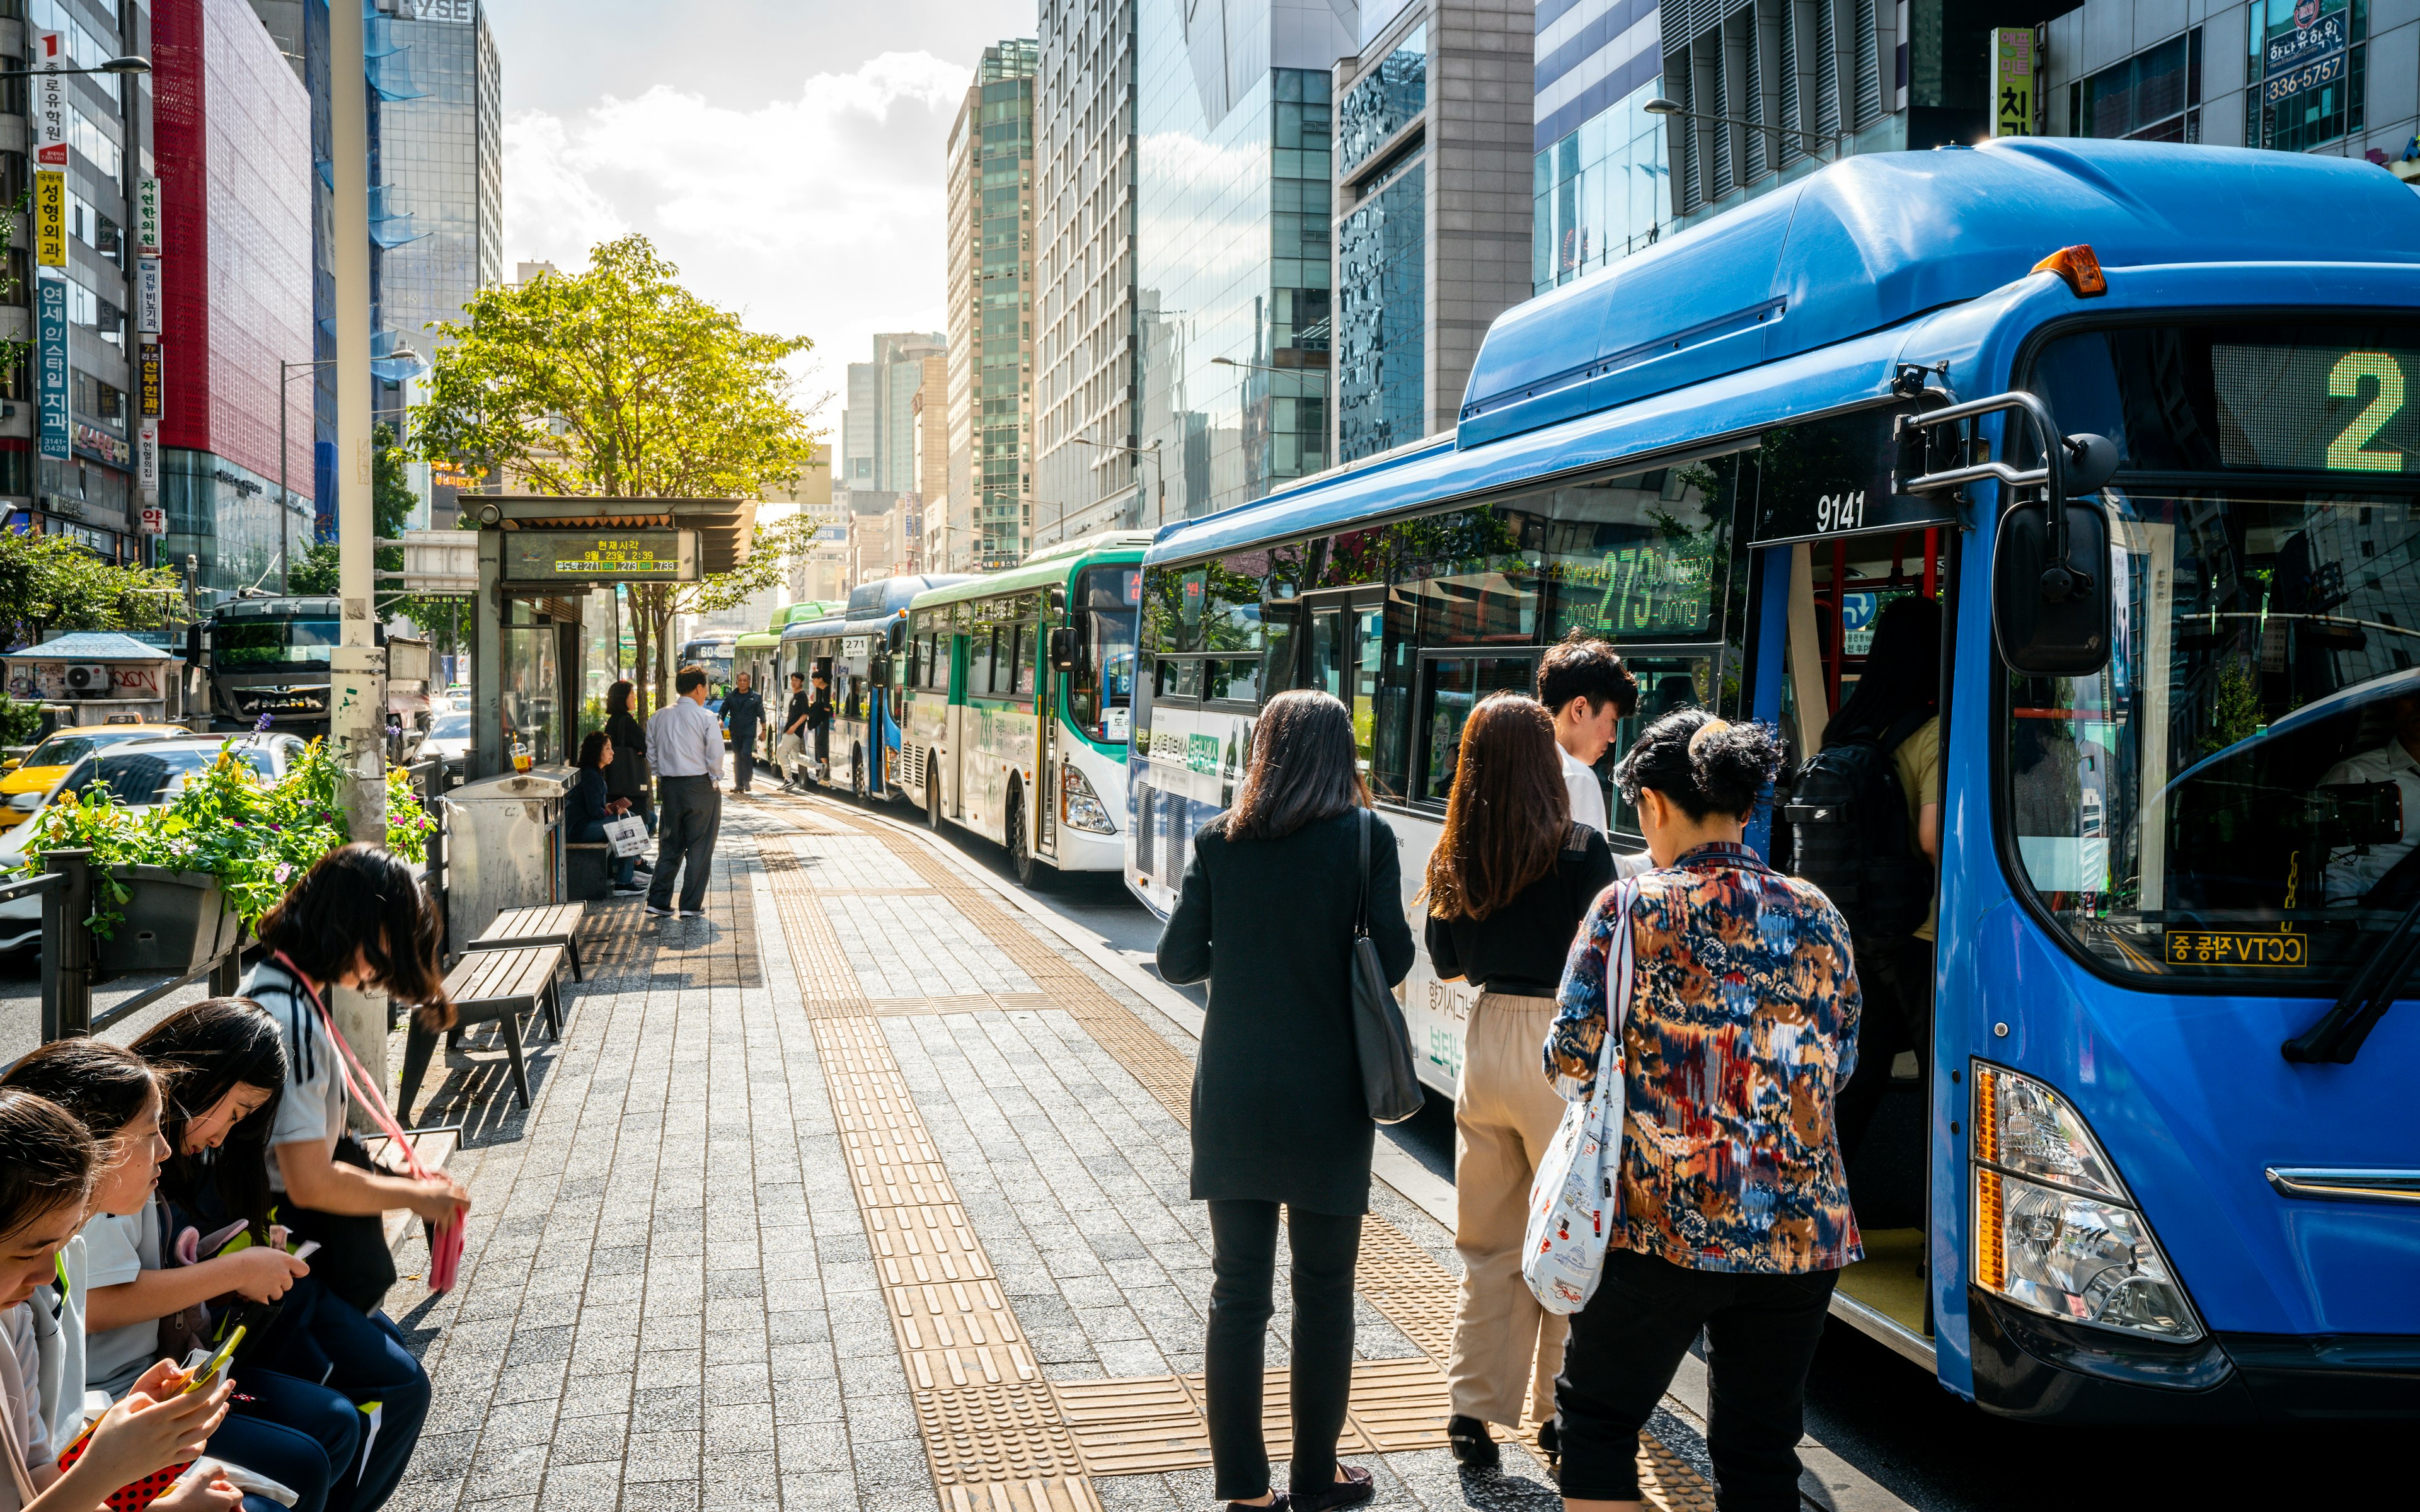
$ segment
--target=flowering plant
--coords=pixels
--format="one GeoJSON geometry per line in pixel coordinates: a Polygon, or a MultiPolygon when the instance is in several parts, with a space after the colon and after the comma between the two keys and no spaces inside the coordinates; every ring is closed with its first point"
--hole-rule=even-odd
{"type": "MultiPolygon", "coordinates": [[[[213,875],[247,928],[256,924],[312,864],[349,840],[336,795],[341,770],[323,741],[314,739],[274,784],[263,780],[231,740],[209,767],[189,778],[167,804],[157,808],[129,809],[99,782],[81,795],[62,790],[41,814],[26,848],[25,871],[39,872],[49,850],[85,847],[94,854],[94,932],[106,937],[113,933],[131,893],[113,874],[120,867],[146,865],[213,875]]],[[[389,769],[386,847],[409,861],[422,862],[435,824],[402,771],[389,769]]]]}

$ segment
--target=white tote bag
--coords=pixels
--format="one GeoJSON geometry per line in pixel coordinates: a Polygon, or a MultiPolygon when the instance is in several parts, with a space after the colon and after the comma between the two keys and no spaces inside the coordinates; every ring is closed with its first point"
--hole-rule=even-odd
{"type": "Polygon", "coordinates": [[[634,816],[607,822],[603,826],[603,836],[615,858],[637,856],[645,852],[648,841],[644,820],[634,816]]]}
{"type": "Polygon", "coordinates": [[[1536,1173],[1530,1193],[1523,1272],[1527,1284],[1547,1313],[1575,1314],[1586,1305],[1601,1276],[1612,1224],[1618,1220],[1621,1135],[1624,1115],[1624,1065],[1621,1044],[1633,976],[1632,911],[1638,892],[1635,881],[1622,881],[1617,887],[1619,923],[1609,943],[1606,983],[1607,1027],[1591,1093],[1569,1103],[1536,1173]]]}

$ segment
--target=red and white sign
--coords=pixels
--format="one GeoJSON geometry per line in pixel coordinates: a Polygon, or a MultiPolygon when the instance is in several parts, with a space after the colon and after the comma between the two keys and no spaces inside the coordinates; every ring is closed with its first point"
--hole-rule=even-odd
{"type": "Polygon", "coordinates": [[[167,517],[164,507],[157,505],[146,505],[139,512],[139,534],[154,536],[164,535],[167,532],[167,517]]]}
{"type": "Polygon", "coordinates": [[[56,70],[72,67],[62,32],[41,32],[37,35],[33,67],[31,113],[34,140],[34,155],[37,167],[65,169],[69,163],[69,129],[71,110],[63,75],[56,70]]]}

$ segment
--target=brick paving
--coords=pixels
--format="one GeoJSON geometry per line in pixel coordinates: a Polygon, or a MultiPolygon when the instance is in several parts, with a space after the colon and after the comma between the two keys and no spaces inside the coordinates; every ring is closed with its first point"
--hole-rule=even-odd
{"type": "MultiPolygon", "coordinates": [[[[1209,1275],[1206,1217],[1186,1196],[1187,1137],[1163,1084],[1156,1091],[1100,1042],[1105,1029],[1189,1054],[1189,1041],[1122,985],[1005,910],[977,922],[936,860],[907,867],[878,837],[803,804],[729,804],[706,919],[646,923],[631,901],[592,905],[589,981],[570,989],[564,1042],[533,1042],[534,1110],[524,1114],[503,1089],[501,1048],[480,1037],[451,1057],[428,1102],[467,1125],[457,1166],[475,1196],[460,1285],[434,1299],[408,1273],[388,1303],[423,1351],[438,1391],[427,1439],[392,1506],[410,1508],[984,1507],[938,1489],[835,1109],[815,1024],[837,1011],[875,1028],[1046,1381],[1065,1383],[1199,1371],[1209,1275]],[[1065,994],[1073,971],[1092,989],[1082,1009],[1040,1005],[1065,994]],[[808,887],[779,897],[767,854],[808,887]]],[[[1533,1462],[1512,1450],[1504,1475],[1461,1473],[1440,1448],[1359,1456],[1379,1473],[1382,1505],[1548,1507],[1554,1501],[1533,1462]]],[[[1110,1510],[1211,1504],[1206,1471],[1093,1477],[1089,1492],[1110,1510]]],[[[1381,1186],[1373,1226],[1419,1264],[1452,1264],[1450,1239],[1432,1219],[1381,1186]]],[[[1419,1359],[1422,1349],[1365,1299],[1357,1347],[1367,1361],[1419,1359]]],[[[1282,1295],[1269,1364],[1284,1365],[1282,1295]]]]}

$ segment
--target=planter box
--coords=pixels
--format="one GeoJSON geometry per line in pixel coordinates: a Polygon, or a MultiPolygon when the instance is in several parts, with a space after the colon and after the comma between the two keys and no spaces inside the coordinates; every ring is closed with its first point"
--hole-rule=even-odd
{"type": "Polygon", "coordinates": [[[149,865],[121,868],[113,874],[132,893],[111,939],[95,938],[96,964],[110,973],[165,972],[185,976],[236,946],[241,924],[215,877],[204,872],[174,872],[149,865]]]}

